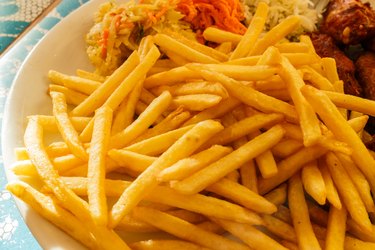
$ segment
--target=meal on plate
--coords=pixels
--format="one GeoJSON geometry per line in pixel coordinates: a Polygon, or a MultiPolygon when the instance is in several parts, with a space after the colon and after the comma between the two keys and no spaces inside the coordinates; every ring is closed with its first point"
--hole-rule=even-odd
{"type": "Polygon", "coordinates": [[[371,126],[366,128],[369,118],[375,115],[374,48],[375,14],[369,3],[363,3],[358,0],[340,0],[312,2],[303,0],[264,1],[240,0],[146,0],[119,4],[112,2],[102,4],[95,15],[94,24],[86,36],[88,58],[96,68],[92,73],[78,68],[75,76],[52,70],[47,71],[53,115],[39,114],[29,116],[24,136],[24,147],[15,148],[17,160],[11,169],[21,180],[7,184],[8,190],[58,227],[90,249],[293,249],[375,249],[375,164],[371,126]],[[60,139],[48,143],[45,136],[58,134],[60,139]]]}

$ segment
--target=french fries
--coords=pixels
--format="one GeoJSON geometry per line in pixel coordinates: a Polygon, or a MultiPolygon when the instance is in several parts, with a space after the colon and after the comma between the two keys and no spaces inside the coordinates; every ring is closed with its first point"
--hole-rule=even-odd
{"type": "Polygon", "coordinates": [[[35,210],[90,249],[130,249],[117,232],[122,230],[147,239],[129,244],[132,249],[334,249],[374,249],[375,228],[370,219],[375,209],[373,194],[375,190],[375,160],[362,141],[363,131],[369,116],[375,116],[375,102],[343,94],[334,59],[318,57],[308,36],[301,36],[299,42],[289,42],[284,38],[299,25],[299,17],[291,16],[266,33],[261,35],[269,7],[261,2],[245,35],[237,35],[211,27],[203,31],[203,38],[218,43],[214,48],[195,42],[169,30],[161,30],[142,39],[138,49],[133,52],[118,69],[108,76],[101,76],[79,69],[76,77],[52,70],[48,73],[51,83],[49,90],[53,106],[52,115],[33,115],[29,117],[24,137],[24,146],[16,148],[16,159],[12,171],[26,182],[10,183],[7,188],[16,196],[30,204],[35,210]],[[175,239],[161,240],[154,237],[155,232],[163,232],[175,239]],[[44,146],[44,133],[58,139],[44,146]],[[224,231],[243,241],[239,242],[222,235],[224,231]]]}

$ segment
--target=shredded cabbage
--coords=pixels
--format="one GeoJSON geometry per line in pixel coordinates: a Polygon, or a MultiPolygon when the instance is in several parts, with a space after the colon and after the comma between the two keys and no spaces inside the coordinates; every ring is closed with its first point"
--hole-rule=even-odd
{"type": "Polygon", "coordinates": [[[96,68],[96,73],[103,75],[108,75],[118,68],[125,59],[133,50],[137,49],[140,41],[144,36],[167,29],[181,33],[187,37],[194,39],[195,35],[191,30],[189,24],[182,21],[183,15],[175,10],[176,6],[178,0],[144,0],[139,2],[131,1],[118,5],[113,1],[102,4],[99,9],[94,18],[95,24],[86,36],[86,41],[88,45],[87,52],[90,60],[96,68]]]}
{"type": "Polygon", "coordinates": [[[270,30],[279,23],[286,18],[291,15],[296,15],[300,17],[301,21],[301,28],[294,32],[291,36],[297,36],[305,32],[312,32],[316,30],[318,22],[321,18],[326,6],[330,0],[317,0],[313,1],[307,0],[242,0],[245,8],[245,16],[247,23],[249,23],[255,12],[257,6],[259,2],[264,2],[268,4],[269,10],[268,17],[266,21],[266,30],[270,30]]]}

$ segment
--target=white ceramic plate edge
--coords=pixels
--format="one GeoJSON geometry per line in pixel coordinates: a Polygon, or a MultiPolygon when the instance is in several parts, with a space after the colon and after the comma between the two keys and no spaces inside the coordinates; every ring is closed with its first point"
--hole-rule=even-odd
{"type": "MultiPolygon", "coordinates": [[[[107,2],[104,0],[92,0],[71,13],[60,22],[52,29],[38,43],[26,58],[15,78],[13,83],[5,105],[2,132],[2,149],[4,166],[8,181],[14,181],[17,177],[8,169],[15,160],[14,153],[14,148],[18,146],[23,146],[22,138],[26,123],[26,116],[34,114],[51,114],[51,108],[50,100],[47,94],[48,85],[47,76],[48,70],[53,69],[64,73],[73,74],[77,68],[86,69],[92,69],[85,53],[85,49],[84,36],[93,23],[93,15],[100,3],[107,2]]],[[[21,214],[32,233],[43,249],[84,249],[81,245],[66,234],[40,216],[26,205],[22,202],[17,200],[17,205],[21,214]]]]}

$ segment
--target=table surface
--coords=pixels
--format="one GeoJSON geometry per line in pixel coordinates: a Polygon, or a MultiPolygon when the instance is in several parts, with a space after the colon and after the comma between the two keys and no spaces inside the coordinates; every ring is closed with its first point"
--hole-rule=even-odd
{"type": "MultiPolygon", "coordinates": [[[[49,7],[56,1],[52,0],[0,0],[0,102],[0,124],[2,124],[3,113],[5,102],[14,78],[23,61],[37,43],[50,29],[71,12],[89,0],[61,0],[56,7],[49,7]],[[26,29],[26,31],[20,39],[16,39],[19,34],[26,29]],[[39,17],[41,22],[33,23],[33,21],[39,17]],[[1,54],[10,43],[11,47],[1,54]],[[42,13],[46,14],[40,18],[42,13]],[[34,26],[27,28],[30,24],[34,26]]],[[[5,249],[9,250],[16,249],[41,249],[38,243],[28,229],[23,220],[16,206],[13,198],[9,192],[5,190],[6,179],[0,150],[0,249],[5,249]]]]}

